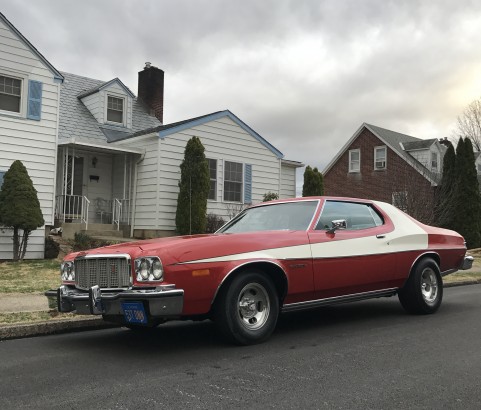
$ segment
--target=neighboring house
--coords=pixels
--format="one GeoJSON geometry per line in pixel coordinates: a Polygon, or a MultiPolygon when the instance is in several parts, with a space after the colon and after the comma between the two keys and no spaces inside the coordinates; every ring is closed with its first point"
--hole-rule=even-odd
{"type": "MultiPolygon", "coordinates": [[[[14,160],[21,160],[27,169],[37,192],[46,226],[54,224],[54,191],[56,175],[57,135],[59,116],[59,93],[63,77],[15,27],[0,12],[0,187],[3,182],[3,176],[14,160]]],[[[25,259],[44,258],[45,226],[31,232],[25,259]]],[[[12,231],[0,228],[0,259],[12,259],[12,231]]]]}
{"type": "Polygon", "coordinates": [[[64,73],[65,83],[61,91],[61,104],[59,136],[59,150],[56,217],[64,226],[64,231],[68,237],[75,231],[86,228],[95,230],[104,229],[96,224],[113,224],[117,229],[123,225],[125,233],[138,237],[174,235],[180,167],[187,141],[193,136],[198,136],[204,146],[210,169],[211,185],[208,202],[208,211],[227,219],[246,205],[262,201],[263,195],[269,191],[278,193],[280,197],[295,197],[295,171],[304,164],[283,159],[283,154],[228,110],[217,112],[163,126],[163,94],[164,72],[148,64],[139,74],[138,98],[117,78],[104,82],[64,73]]]}
{"type": "Polygon", "coordinates": [[[364,123],[347,142],[323,171],[326,195],[343,196],[374,199],[391,203],[423,221],[430,222],[432,215],[432,205],[434,189],[440,181],[442,169],[442,162],[446,147],[436,139],[429,139],[425,140],[364,123]]]}

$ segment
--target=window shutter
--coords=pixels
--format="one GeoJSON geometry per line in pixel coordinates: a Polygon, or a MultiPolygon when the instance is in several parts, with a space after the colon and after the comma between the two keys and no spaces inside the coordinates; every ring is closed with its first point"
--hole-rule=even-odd
{"type": "Polygon", "coordinates": [[[244,203],[247,204],[251,204],[252,202],[252,165],[248,164],[245,164],[244,181],[244,203]]]}
{"type": "Polygon", "coordinates": [[[28,85],[28,103],[27,118],[30,119],[40,121],[41,117],[41,111],[42,89],[42,82],[31,80],[29,80],[28,85]]]}

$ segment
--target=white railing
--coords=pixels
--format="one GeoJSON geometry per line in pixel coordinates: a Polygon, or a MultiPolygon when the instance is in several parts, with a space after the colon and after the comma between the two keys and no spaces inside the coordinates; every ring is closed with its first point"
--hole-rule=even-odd
{"type": "Polygon", "coordinates": [[[72,222],[85,223],[87,230],[88,220],[88,214],[89,206],[90,202],[87,197],[79,195],[57,195],[56,198],[55,213],[55,217],[65,223],[67,221],[72,222]]]}
{"type": "Polygon", "coordinates": [[[119,227],[122,214],[122,204],[116,197],[113,201],[112,214],[112,223],[113,225],[117,225],[117,230],[119,230],[119,227]]]}
{"type": "Polygon", "coordinates": [[[88,230],[88,221],[89,209],[90,201],[87,197],[83,196],[82,199],[82,207],[81,222],[84,222],[85,224],[85,230],[88,230]]]}

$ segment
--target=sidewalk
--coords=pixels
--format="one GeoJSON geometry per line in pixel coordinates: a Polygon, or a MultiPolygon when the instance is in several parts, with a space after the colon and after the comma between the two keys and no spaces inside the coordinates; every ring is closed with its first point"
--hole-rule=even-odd
{"type": "Polygon", "coordinates": [[[42,294],[34,294],[14,293],[9,294],[0,294],[0,313],[24,312],[45,311],[49,310],[48,305],[48,301],[46,297],[42,294]]]}
{"type": "MultiPolygon", "coordinates": [[[[20,338],[67,332],[110,328],[119,326],[104,321],[101,316],[80,316],[62,318],[46,321],[28,323],[6,324],[0,324],[0,340],[16,339],[20,338]]],[[[42,294],[22,293],[16,293],[4,294],[0,293],[0,314],[19,313],[37,312],[41,311],[45,312],[49,311],[48,301],[47,297],[42,294]]]]}

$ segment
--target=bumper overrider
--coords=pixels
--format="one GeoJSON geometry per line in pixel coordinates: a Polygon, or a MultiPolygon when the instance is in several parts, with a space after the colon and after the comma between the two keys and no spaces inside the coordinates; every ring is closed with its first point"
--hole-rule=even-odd
{"type": "Polygon", "coordinates": [[[59,312],[74,312],[80,314],[86,314],[110,316],[125,316],[126,307],[129,303],[138,304],[142,306],[145,313],[150,319],[166,319],[180,317],[183,308],[184,290],[180,289],[175,289],[175,285],[163,285],[159,286],[154,289],[129,289],[101,290],[97,285],[92,287],[87,291],[83,291],[70,286],[62,285],[58,289],[45,292],[45,297],[57,297],[57,307],[59,312]]]}

